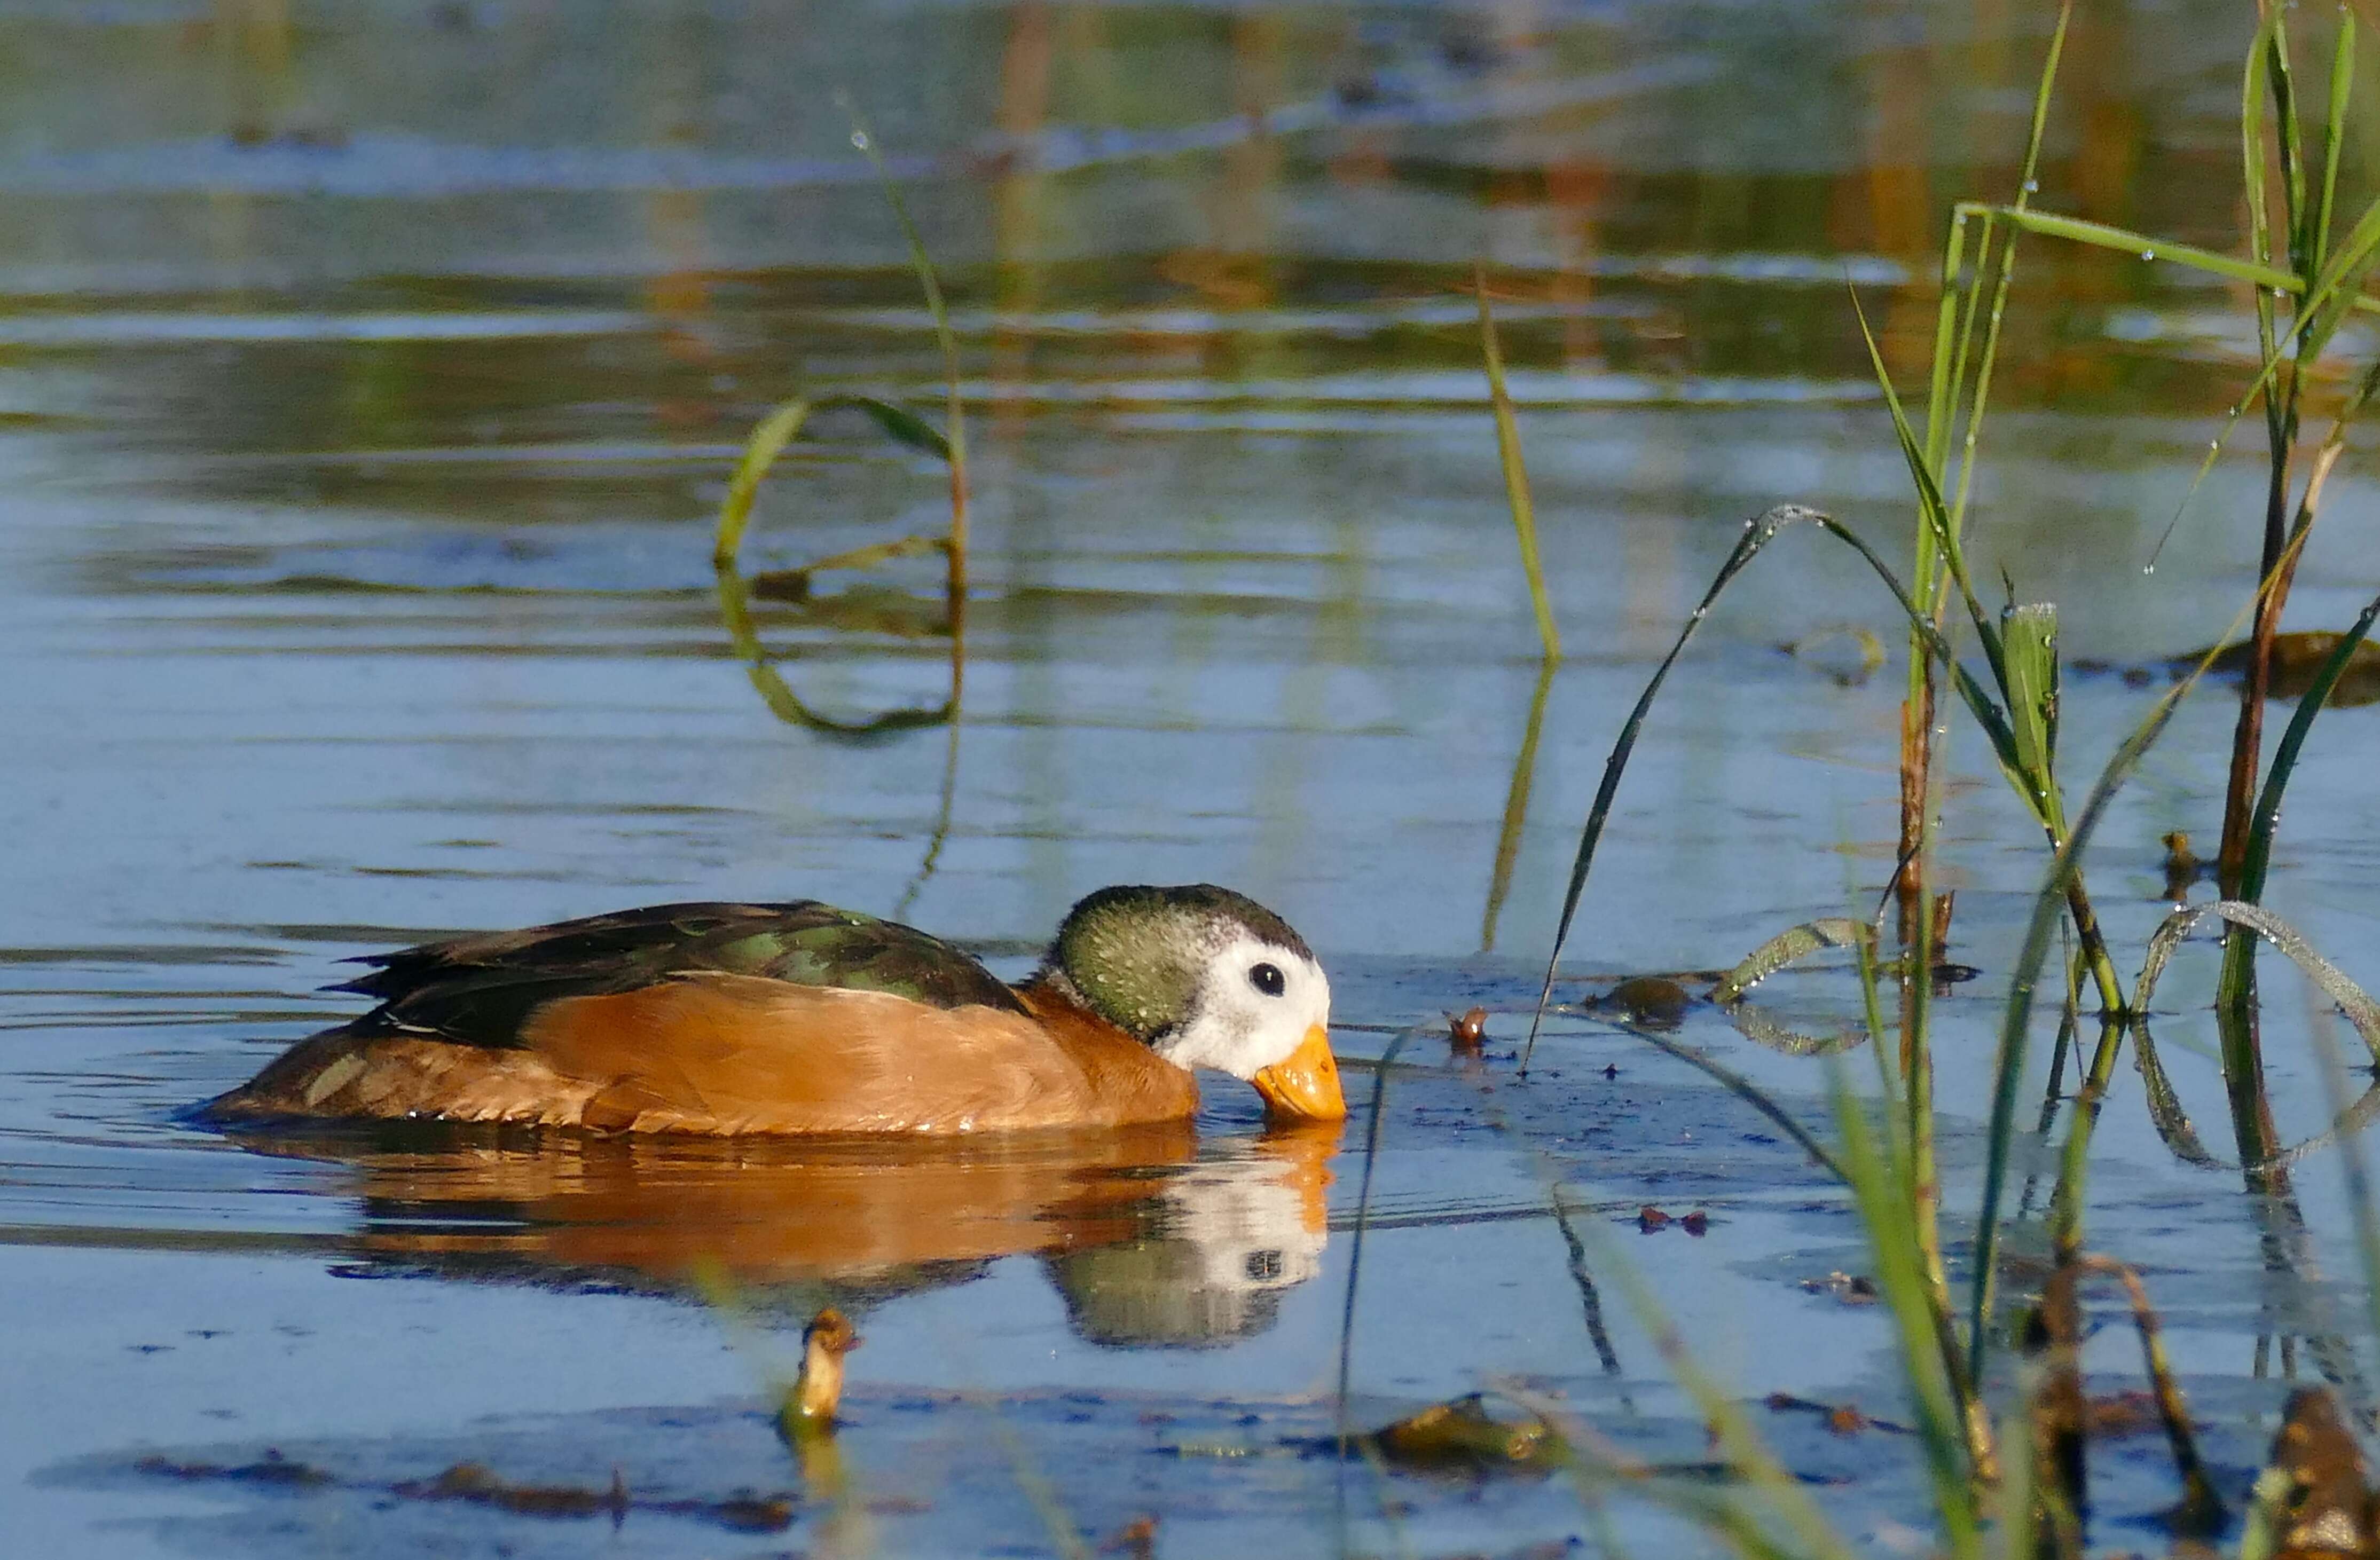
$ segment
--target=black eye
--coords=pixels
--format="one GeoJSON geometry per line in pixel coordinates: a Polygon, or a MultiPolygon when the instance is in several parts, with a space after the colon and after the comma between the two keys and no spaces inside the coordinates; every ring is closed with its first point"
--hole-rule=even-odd
{"type": "Polygon", "coordinates": [[[1262,994],[1277,998],[1284,993],[1286,985],[1284,973],[1277,965],[1268,961],[1256,964],[1249,969],[1249,977],[1254,986],[1262,994]]]}

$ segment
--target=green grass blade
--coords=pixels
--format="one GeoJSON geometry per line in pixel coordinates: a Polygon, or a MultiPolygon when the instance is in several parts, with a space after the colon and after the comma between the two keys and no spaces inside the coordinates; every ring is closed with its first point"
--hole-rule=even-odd
{"type": "MultiPolygon", "coordinates": [[[[1968,413],[1958,485],[1948,515],[1949,529],[1955,538],[1962,534],[1976,463],[1976,453],[1987,405],[2003,318],[2012,281],[2015,260],[2015,234],[2012,230],[2003,241],[1971,408],[1968,413]]],[[[2037,184],[2037,173],[2050,101],[2071,18],[2073,0],[2061,0],[2058,18],[2037,84],[2019,190],[2013,210],[2026,211],[2037,184]]]]}
{"type": "Polygon", "coordinates": [[[2265,784],[2252,816],[2239,898],[2252,903],[2262,898],[2283,796],[2313,724],[2356,651],[2380,616],[2380,598],[2375,598],[2362,611],[2318,671],[2315,679],[2299,701],[2290,720],[2271,758],[2265,784]]]}
{"type": "Polygon", "coordinates": [[[1489,301],[1484,263],[1475,269],[1475,280],[1486,370],[1489,386],[1502,476],[1545,659],[1551,662],[1561,659],[1560,635],[1547,590],[1538,547],[1535,514],[1512,404],[1507,387],[1500,346],[1489,301]]]}
{"type": "MultiPolygon", "coordinates": [[[[1989,214],[2030,233],[2171,263],[2262,288],[2302,296],[2309,288],[2304,277],[2288,270],[2084,219],[2000,205],[1961,201],[1959,209],[1972,215],[1989,214]]],[[[2380,312],[2380,299],[2359,295],[2354,300],[2358,307],[2380,312]]]]}
{"type": "Polygon", "coordinates": [[[2062,809],[2055,778],[2059,680],[2057,642],[2058,618],[2055,604],[2038,603],[2011,607],[2003,616],[2004,652],[2009,676],[2009,713],[2026,781],[2045,804],[2044,823],[2055,836],[2063,837],[2062,809]]]}
{"type": "Polygon", "coordinates": [[[1738,1001],[1761,981],[1815,953],[1841,948],[1866,949],[1873,945],[1873,932],[1867,924],[1846,917],[1822,917],[1797,925],[1770,937],[1730,969],[1713,988],[1708,996],[1715,1005],[1725,1008],[1738,1001]]]}
{"type": "Polygon", "coordinates": [[[1905,1167],[1891,1165],[1872,1139],[1860,1105],[1837,1070],[1832,1089],[1841,1153],[1876,1264],[1876,1282],[1895,1324],[1904,1380],[1910,1391],[1944,1532],[1952,1556],[1980,1554],[1981,1517],[1976,1509],[1959,1405],[1928,1293],[1924,1257],[1911,1205],[1900,1191],[1906,1184],[1905,1167]]]}
{"type": "Polygon", "coordinates": [[[1931,472],[1926,469],[1922,448],[1910,426],[1855,291],[1852,297],[1858,322],[1895,428],[1897,439],[1920,495],[1921,510],[1961,596],[1997,683],[2005,695],[2006,681],[1998,634],[1984,612],[1974,594],[1949,512],[1931,472]]]}
{"type": "Polygon", "coordinates": [[[1738,1398],[1724,1390],[1696,1361],[1695,1356],[1634,1266],[1603,1231],[1589,1225],[1579,1232],[1600,1271],[1609,1273],[1632,1312],[1715,1435],[1718,1455],[1767,1501],[1808,1555],[1848,1558],[1857,1552],[1832,1527],[1807,1491],[1767,1447],[1738,1398]]]}
{"type": "Polygon", "coordinates": [[[2215,901],[2184,907],[2169,915],[2151,938],[2136,989],[2135,1005],[2144,1008],[2174,951],[2191,933],[2210,918],[2250,928],[2291,959],[2308,977],[2345,1014],[2376,1063],[2380,1063],[2380,1005],[2356,983],[2314,949],[2303,936],[2272,912],[2240,901],[2215,901]]]}
{"type": "Polygon", "coordinates": [[[713,562],[722,568],[734,566],[760,483],[787,443],[795,437],[814,408],[808,398],[795,398],[771,410],[754,429],[731,478],[728,492],[722,505],[715,537],[713,562]]]}
{"type": "Polygon", "coordinates": [[[913,412],[877,398],[858,395],[835,395],[818,398],[795,398],[776,407],[757,425],[733,474],[716,527],[713,560],[720,567],[732,567],[735,562],[759,486],[787,445],[799,435],[810,417],[819,412],[845,408],[862,411],[896,442],[951,463],[956,458],[952,444],[913,412]]]}
{"type": "Polygon", "coordinates": [[[1349,1398],[1352,1378],[1353,1343],[1361,1264],[1374,1177],[1392,1065],[1406,1045],[1427,1030],[1443,1034],[1442,1026],[1420,1025],[1400,1033],[1384,1050],[1375,1072],[1374,1091],[1367,1114],[1363,1166],[1354,1225],[1350,1235],[1348,1276],[1343,1302],[1338,1364],[1337,1434],[1342,1457],[1353,1444],[1353,1430],[1349,1418],[1349,1398]]]}
{"type": "Polygon", "coordinates": [[[2313,242],[2312,263],[2318,270],[2325,259],[2335,204],[2338,168],[2345,138],[2346,121],[2352,92],[2356,27],[2353,17],[2342,11],[2334,50],[2325,128],[2325,159],[2323,179],[2313,231],[2313,242]]]}
{"type": "MultiPolygon", "coordinates": [[[[2165,729],[2176,708],[2213,666],[2212,651],[2162,695],[2106,763],[2036,895],[2020,953],[2013,966],[1996,1059],[1985,1179],[1975,1232],[1971,1295],[1968,1381],[1983,1382],[1988,1334],[1986,1326],[1997,1255],[1999,1208],[2004,1194],[2014,1132],[2018,1093],[2025,1064],[2034,989],[2066,902],[2069,883],[2079,874],[2081,859],[2107,806],[2165,729]]],[[[2080,1114],[2072,1131],[2088,1131],[2080,1114]]]]}
{"type": "Polygon", "coordinates": [[[1569,879],[1543,983],[1521,1062],[1521,1071],[1525,1074],[1551,994],[1559,961],[1573,921],[1594,856],[1628,759],[1654,700],[1671,668],[1724,589],[1766,545],[1797,520],[1818,518],[1814,512],[1797,505],[1779,505],[1745,523],[1744,530],[1696,608],[1689,615],[1671,647],[1658,667],[1625,721],[1606,766],[1589,813],[1569,879]]]}
{"type": "Polygon", "coordinates": [[[1808,521],[1856,550],[1888,588],[1925,647],[1950,671],[1953,684],[1985,733],[2001,763],[2013,774],[2022,772],[2015,740],[2006,720],[1971,673],[1956,662],[1948,641],[1912,600],[1908,591],[1870,547],[1834,519],[1800,505],[1779,505],[1751,521],[1639,697],[1609,754],[1575,854],[1521,1068],[1525,1072],[1550,996],[1558,967],[1618,786],[1651,705],[1672,666],[1725,587],[1774,538],[1796,522],[1808,521]]]}
{"type": "Polygon", "coordinates": [[[917,227],[868,129],[848,93],[838,92],[837,99],[852,122],[852,144],[865,155],[877,175],[882,193],[905,237],[913,268],[924,293],[943,361],[946,388],[946,420],[952,502],[950,587],[955,614],[962,608],[965,591],[969,497],[964,409],[957,349],[939,277],[917,227]]]}
{"type": "Polygon", "coordinates": [[[2273,101],[2277,143],[2281,158],[2282,187],[2288,210],[2288,234],[2291,268],[2304,273],[2313,269],[2309,255],[2302,132],[2297,107],[2286,18],[2278,15],[2283,6],[2260,5],[2260,8],[2274,13],[2274,20],[2261,30],[2267,59],[2267,87],[2273,101]]]}
{"type": "MultiPolygon", "coordinates": [[[[1954,376],[1954,334],[1961,313],[1959,278],[1963,266],[1968,220],[1965,212],[1954,210],[1948,230],[1940,273],[1940,294],[1927,401],[1925,452],[1928,467],[1938,474],[1945,466],[1955,417],[1953,385],[1961,381],[1954,376]]],[[[1978,256],[1978,266],[1988,248],[1987,227],[1985,242],[1978,256]]]]}

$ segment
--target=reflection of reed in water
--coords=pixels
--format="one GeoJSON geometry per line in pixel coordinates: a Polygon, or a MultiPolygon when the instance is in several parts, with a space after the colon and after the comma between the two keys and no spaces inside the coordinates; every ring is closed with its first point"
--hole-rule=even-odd
{"type": "Polygon", "coordinates": [[[724,1276],[754,1309],[808,1316],[823,1302],[854,1306],[972,1279],[1002,1256],[1044,1255],[1082,1334],[1103,1343],[1201,1344],[1255,1333],[1269,1324],[1279,1293],[1314,1276],[1326,1235],[1327,1159],[1339,1144],[1337,1128],[1201,1141],[1189,1122],[1093,1132],[1038,1133],[953,1143],[712,1140],[503,1131],[409,1123],[369,1131],[247,1132],[240,1141],[259,1152],[334,1160],[350,1167],[364,1215],[352,1247],[372,1268],[484,1280],[697,1296],[711,1275],[724,1276]]]}

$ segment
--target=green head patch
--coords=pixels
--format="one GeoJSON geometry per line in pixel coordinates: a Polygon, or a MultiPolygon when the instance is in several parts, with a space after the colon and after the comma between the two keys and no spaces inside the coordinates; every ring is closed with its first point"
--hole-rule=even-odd
{"type": "Polygon", "coordinates": [[[1235,937],[1245,934],[1307,958],[1312,955],[1301,937],[1280,916],[1245,896],[1211,884],[1164,887],[1137,885],[1105,888],[1083,899],[1069,912],[1044,962],[1044,971],[1062,976],[1094,1012],[1147,1043],[1189,1022],[1208,963],[1235,937]]]}

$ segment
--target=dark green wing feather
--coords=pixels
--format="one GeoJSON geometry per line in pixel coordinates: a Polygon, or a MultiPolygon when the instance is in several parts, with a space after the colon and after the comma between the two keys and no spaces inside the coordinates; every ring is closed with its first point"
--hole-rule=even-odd
{"type": "Polygon", "coordinates": [[[804,986],[882,991],[943,1009],[977,1004],[1022,1012],[1014,994],[971,956],[915,928],[810,901],[772,904],[680,903],[613,913],[513,932],[472,935],[366,958],[373,972],[337,987],[377,998],[381,1005],[353,1026],[357,1031],[425,1034],[485,1046],[516,1046],[530,1016],[543,1005],[564,998],[627,993],[686,973],[717,972],[765,977],[804,986]]]}

